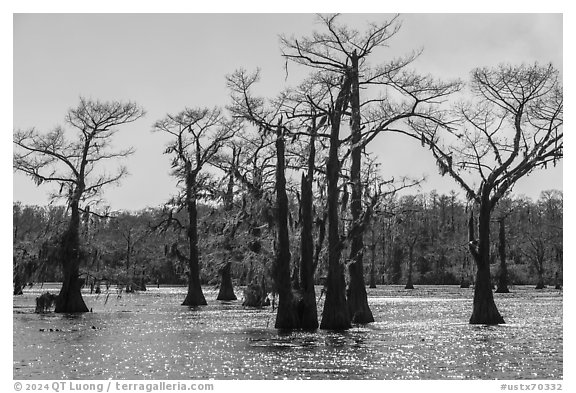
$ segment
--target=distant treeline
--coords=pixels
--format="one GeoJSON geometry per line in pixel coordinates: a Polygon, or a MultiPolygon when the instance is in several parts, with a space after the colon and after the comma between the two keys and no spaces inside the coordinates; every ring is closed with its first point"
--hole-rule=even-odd
{"type": "MultiPolygon", "coordinates": [[[[406,284],[410,274],[413,284],[449,284],[473,283],[474,265],[469,254],[467,229],[470,205],[455,194],[443,195],[428,193],[386,198],[377,208],[365,232],[365,276],[369,285],[406,284]]],[[[187,252],[186,234],[175,226],[165,227],[160,225],[165,219],[165,210],[160,207],[131,212],[126,211],[114,214],[83,214],[81,232],[81,273],[87,284],[99,282],[141,289],[158,284],[185,284],[187,280],[187,265],[177,254],[187,252]]],[[[274,257],[274,211],[262,206],[252,205],[240,196],[231,207],[199,205],[199,248],[201,259],[200,279],[203,285],[218,285],[220,271],[230,262],[232,279],[236,285],[247,285],[254,281],[272,283],[271,268],[274,257]]],[[[519,196],[500,200],[493,218],[491,266],[495,282],[500,275],[498,221],[505,219],[505,251],[509,282],[514,285],[536,284],[540,281],[552,286],[562,275],[563,246],[562,241],[563,195],[560,190],[543,191],[537,202],[519,196]]],[[[13,206],[13,242],[15,283],[61,281],[61,270],[54,251],[69,219],[64,206],[26,206],[16,202],[13,206]]],[[[317,247],[315,283],[320,285],[327,275],[326,260],[327,244],[322,240],[325,222],[319,205],[314,220],[314,242],[317,247]]],[[[295,196],[290,202],[290,229],[293,278],[298,277],[299,236],[298,204],[295,196]]],[[[186,228],[186,214],[178,214],[174,218],[186,228]]]]}

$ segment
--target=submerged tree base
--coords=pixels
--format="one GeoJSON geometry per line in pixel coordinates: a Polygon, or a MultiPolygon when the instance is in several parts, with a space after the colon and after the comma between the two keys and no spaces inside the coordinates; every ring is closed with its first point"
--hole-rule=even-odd
{"type": "Polygon", "coordinates": [[[237,300],[237,298],[235,294],[231,277],[231,264],[229,261],[220,271],[221,278],[221,282],[218,295],[216,300],[228,301],[237,300]]]}
{"type": "Polygon", "coordinates": [[[185,306],[194,307],[196,306],[207,305],[206,299],[197,301],[191,300],[190,300],[187,298],[186,298],[181,305],[185,306]]]}
{"type": "Polygon", "coordinates": [[[249,284],[244,291],[244,300],[241,306],[248,307],[255,307],[259,308],[270,305],[270,299],[268,298],[268,294],[264,286],[253,282],[254,283],[249,284]]]}
{"type": "Polygon", "coordinates": [[[298,317],[299,323],[299,329],[307,331],[315,331],[319,327],[316,304],[315,294],[314,292],[306,293],[303,291],[294,291],[293,296],[296,303],[296,312],[298,317]]]}
{"type": "Polygon", "coordinates": [[[364,294],[365,295],[353,298],[349,297],[348,300],[348,305],[349,317],[351,318],[351,322],[357,324],[365,324],[369,323],[374,322],[374,318],[372,312],[368,306],[367,297],[365,290],[364,289],[364,294]]]}
{"type": "Polygon", "coordinates": [[[56,307],[54,311],[56,313],[85,313],[89,311],[87,307],[82,299],[74,301],[62,302],[59,301],[60,295],[56,301],[56,307]]]}
{"type": "Polygon", "coordinates": [[[296,294],[292,291],[292,296],[290,296],[286,299],[279,298],[279,303],[275,323],[275,328],[283,330],[291,330],[300,329],[301,325],[299,316],[298,309],[299,304],[302,299],[298,295],[294,296],[296,294]]]}
{"type": "Polygon", "coordinates": [[[196,306],[207,305],[207,303],[200,287],[198,286],[198,290],[194,290],[194,288],[189,288],[188,293],[185,299],[182,304],[184,306],[188,306],[192,307],[196,306]]]}
{"type": "MultiPolygon", "coordinates": [[[[320,329],[327,330],[347,330],[351,328],[351,319],[349,315],[346,299],[343,292],[337,292],[335,296],[327,292],[320,325],[320,329]]],[[[330,291],[329,287],[327,291],[330,291]]]]}
{"type": "Polygon", "coordinates": [[[499,313],[497,309],[494,311],[487,311],[483,313],[478,312],[474,313],[470,319],[469,324],[473,324],[492,325],[505,324],[503,317],[499,313]]]}
{"type": "Polygon", "coordinates": [[[320,324],[320,329],[327,330],[347,330],[351,328],[351,323],[347,312],[335,312],[327,314],[323,314],[322,320],[320,324]]]}
{"type": "Polygon", "coordinates": [[[491,325],[504,324],[505,322],[503,318],[500,314],[496,306],[491,289],[487,287],[488,293],[477,286],[475,289],[473,312],[469,322],[471,324],[478,324],[491,325]]]}
{"type": "Polygon", "coordinates": [[[348,314],[352,323],[359,324],[365,324],[374,322],[374,318],[371,310],[368,304],[366,288],[362,275],[362,266],[360,262],[355,262],[349,265],[350,278],[350,282],[346,291],[346,299],[348,310],[348,314]]]}
{"type": "Polygon", "coordinates": [[[65,281],[61,290],[55,300],[55,313],[84,313],[89,311],[83,299],[81,292],[81,280],[77,278],[70,278],[65,281]]]}
{"type": "Polygon", "coordinates": [[[233,288],[225,288],[225,287],[221,285],[220,288],[218,295],[216,300],[225,301],[232,301],[237,300],[237,297],[234,292],[233,288]]]}

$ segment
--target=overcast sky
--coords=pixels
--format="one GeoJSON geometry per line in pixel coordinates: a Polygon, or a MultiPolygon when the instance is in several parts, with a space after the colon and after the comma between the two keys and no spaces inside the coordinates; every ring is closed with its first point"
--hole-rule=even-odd
{"type": "MultiPolygon", "coordinates": [[[[45,132],[62,123],[67,109],[77,104],[80,96],[103,100],[134,100],[148,111],[146,117],[121,129],[114,143],[119,147],[134,146],[137,152],[125,162],[131,174],[120,187],[106,189],[104,197],[113,209],[136,209],[163,204],[175,191],[175,180],[169,174],[168,158],[163,154],[165,138],[151,132],[152,124],[169,113],[175,113],[187,107],[225,106],[229,101],[224,76],[241,67],[251,70],[261,68],[262,78],[259,93],[271,97],[303,76],[305,69],[290,65],[290,80],[285,81],[284,61],[280,54],[278,34],[303,36],[320,27],[313,14],[15,14],[14,19],[13,78],[14,129],[34,127],[45,132]]],[[[502,63],[552,63],[562,72],[562,14],[404,14],[402,30],[390,43],[390,48],[369,59],[372,64],[424,47],[424,52],[416,65],[421,70],[441,78],[467,78],[471,69],[478,66],[492,66],[502,63]]],[[[418,143],[382,134],[371,147],[381,158],[387,176],[407,174],[413,176],[427,175],[428,179],[421,191],[436,190],[441,193],[459,189],[451,179],[439,177],[435,164],[418,143]]],[[[541,190],[554,188],[562,189],[562,165],[556,168],[531,175],[516,186],[515,193],[537,198],[541,190]]],[[[36,187],[31,180],[15,173],[13,198],[27,204],[45,204],[49,187],[36,187]]],[[[342,20],[359,29],[367,22],[388,19],[391,15],[375,14],[343,15],[342,20]]]]}

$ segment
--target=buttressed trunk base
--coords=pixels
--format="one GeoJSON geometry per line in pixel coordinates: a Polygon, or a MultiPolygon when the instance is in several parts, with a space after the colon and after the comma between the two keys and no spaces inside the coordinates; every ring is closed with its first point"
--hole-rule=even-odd
{"type": "Polygon", "coordinates": [[[234,292],[231,276],[231,262],[229,262],[220,270],[221,278],[221,282],[218,297],[217,295],[217,300],[225,300],[223,301],[232,300],[238,300],[234,292]]]}
{"type": "Polygon", "coordinates": [[[85,303],[81,294],[82,281],[77,277],[68,276],[64,279],[62,288],[55,302],[55,313],[83,313],[89,311],[85,303]]]}
{"type": "Polygon", "coordinates": [[[70,226],[63,236],[60,245],[60,255],[63,272],[63,281],[61,290],[55,302],[55,313],[81,313],[89,311],[82,297],[81,291],[82,281],[79,277],[80,253],[80,245],[78,233],[79,221],[78,209],[72,206],[73,211],[70,226]]]}
{"type": "Polygon", "coordinates": [[[486,268],[477,270],[473,307],[473,312],[469,322],[471,324],[481,324],[490,325],[503,324],[505,323],[503,318],[500,314],[495,304],[493,294],[489,268],[486,268]]]}
{"type": "Polygon", "coordinates": [[[350,318],[353,323],[364,324],[374,322],[373,315],[368,305],[366,289],[362,274],[363,273],[357,271],[363,267],[359,262],[355,262],[348,266],[351,277],[355,277],[355,281],[351,279],[347,292],[347,304],[350,318]]]}
{"type": "Polygon", "coordinates": [[[208,305],[203,294],[200,282],[197,273],[195,274],[189,274],[189,280],[188,291],[185,299],[182,304],[182,305],[191,307],[203,305],[208,305]]]}

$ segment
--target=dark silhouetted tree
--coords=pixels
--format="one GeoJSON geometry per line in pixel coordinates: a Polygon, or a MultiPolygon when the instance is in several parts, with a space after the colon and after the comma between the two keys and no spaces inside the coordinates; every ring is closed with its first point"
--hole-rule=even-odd
{"type": "Polygon", "coordinates": [[[474,202],[478,211],[478,238],[471,239],[469,248],[477,267],[473,312],[469,322],[473,324],[497,324],[505,323],[494,302],[490,273],[490,225],[492,213],[498,201],[510,191],[517,181],[535,170],[556,164],[563,157],[563,102],[562,85],[557,71],[552,65],[542,66],[537,64],[517,66],[504,65],[494,68],[479,68],[472,71],[471,92],[474,97],[473,102],[458,105],[459,124],[453,123],[450,128],[432,121],[412,121],[413,131],[408,133],[428,147],[436,160],[441,174],[451,176],[465,191],[469,199],[474,202]]]}
{"type": "Polygon", "coordinates": [[[379,66],[370,66],[368,62],[370,55],[378,48],[387,46],[400,29],[400,24],[397,16],[378,24],[372,22],[364,33],[338,23],[338,15],[319,17],[325,32],[314,32],[312,36],[299,39],[282,37],[283,54],[286,58],[314,69],[340,76],[342,80],[341,85],[349,81],[347,101],[343,107],[347,109],[344,115],[350,118],[350,146],[348,152],[350,158],[349,179],[350,189],[350,218],[348,232],[350,240],[348,263],[349,283],[347,291],[347,303],[349,310],[349,317],[357,323],[368,323],[374,320],[368,304],[365,286],[363,262],[364,249],[363,236],[363,225],[365,213],[362,206],[362,195],[363,189],[361,173],[363,152],[367,145],[380,133],[394,127],[408,118],[415,116],[436,119],[438,115],[434,107],[448,95],[460,88],[459,83],[443,83],[406,71],[406,67],[418,57],[418,51],[379,66]],[[360,97],[360,88],[373,88],[381,90],[360,97]],[[401,96],[400,102],[394,102],[391,97],[401,96]],[[375,100],[374,96],[385,97],[375,100]]]}
{"type": "Polygon", "coordinates": [[[134,103],[110,102],[95,101],[81,98],[78,106],[69,110],[65,120],[71,128],[69,136],[62,126],[42,135],[34,129],[14,132],[14,169],[30,176],[38,185],[47,182],[59,184],[59,193],[53,196],[65,198],[70,212],[70,220],[67,228],[60,238],[58,251],[63,273],[63,281],[61,290],[56,301],[55,312],[69,313],[89,311],[81,295],[82,281],[79,277],[79,266],[83,258],[80,239],[80,228],[82,207],[83,203],[100,195],[104,186],[118,182],[127,172],[123,166],[115,174],[102,164],[116,158],[123,158],[132,153],[132,149],[117,151],[111,150],[111,142],[118,126],[138,120],[144,115],[144,111],[134,103]]]}
{"type": "Polygon", "coordinates": [[[188,255],[184,255],[175,244],[171,247],[173,254],[188,265],[188,292],[182,305],[194,306],[207,304],[200,284],[200,257],[198,247],[198,218],[197,203],[208,180],[208,175],[202,171],[234,133],[235,125],[225,121],[220,109],[216,108],[211,109],[201,108],[192,109],[188,108],[176,115],[169,115],[165,118],[155,123],[153,130],[167,134],[172,138],[164,153],[173,155],[172,164],[173,174],[183,186],[181,194],[174,198],[167,212],[168,216],[164,222],[168,225],[172,224],[186,232],[188,247],[188,255]],[[174,211],[185,207],[187,214],[187,222],[183,223],[174,216],[174,211]]]}

